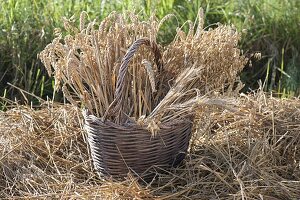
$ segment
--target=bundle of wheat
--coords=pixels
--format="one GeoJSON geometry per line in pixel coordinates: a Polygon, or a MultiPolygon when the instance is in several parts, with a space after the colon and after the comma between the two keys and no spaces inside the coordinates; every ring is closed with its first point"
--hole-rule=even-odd
{"type": "Polygon", "coordinates": [[[73,104],[78,104],[78,100],[93,114],[99,117],[103,116],[113,101],[122,60],[129,46],[133,44],[137,39],[149,38],[147,42],[151,47],[156,48],[154,52],[146,45],[136,49],[128,65],[128,72],[122,80],[124,85],[124,113],[136,120],[154,115],[154,110],[162,107],[157,105],[164,99],[170,105],[183,103],[196,94],[190,91],[197,88],[201,94],[214,90],[219,90],[236,81],[237,73],[243,68],[246,61],[245,57],[240,55],[240,50],[236,47],[240,36],[233,27],[220,25],[216,29],[203,30],[203,12],[201,8],[198,15],[198,26],[195,30],[196,23],[189,22],[190,28],[186,35],[179,27],[174,41],[164,47],[158,46],[155,41],[161,24],[171,16],[168,15],[159,22],[153,15],[146,21],[141,21],[138,16],[130,12],[124,14],[112,13],[98,25],[95,21],[85,24],[86,12],[81,13],[79,29],[74,26],[72,21],[66,19],[64,24],[70,35],[63,37],[60,31],[56,31],[59,36],[40,53],[40,57],[50,75],[54,75],[56,89],[62,87],[65,97],[73,104]],[[180,91],[176,91],[174,98],[170,102],[168,92],[173,91],[175,87],[180,87],[180,91]],[[178,77],[176,83],[173,81],[178,77]]]}
{"type": "Polygon", "coordinates": [[[160,23],[153,15],[146,21],[140,21],[137,15],[131,13],[121,14],[113,13],[103,20],[98,27],[95,21],[85,24],[86,12],[82,13],[80,19],[80,29],[75,28],[71,21],[65,20],[65,28],[71,33],[63,38],[58,30],[58,37],[40,53],[40,58],[45,65],[50,75],[54,74],[57,90],[61,85],[65,96],[72,104],[77,105],[79,101],[89,110],[84,112],[85,122],[91,154],[96,169],[102,174],[125,177],[129,170],[139,175],[143,174],[150,167],[156,165],[173,166],[178,164],[183,159],[188,147],[191,134],[192,120],[197,106],[213,104],[228,104],[227,100],[206,98],[205,93],[217,90],[221,90],[235,82],[237,74],[243,67],[246,61],[245,57],[241,56],[237,44],[240,35],[231,27],[219,25],[216,29],[207,31],[203,29],[203,12],[200,8],[198,17],[199,21],[195,34],[194,29],[195,24],[190,22],[190,29],[186,35],[179,27],[174,41],[164,47],[160,47],[156,42],[156,37],[162,23],[170,17],[166,16],[160,23]]]}

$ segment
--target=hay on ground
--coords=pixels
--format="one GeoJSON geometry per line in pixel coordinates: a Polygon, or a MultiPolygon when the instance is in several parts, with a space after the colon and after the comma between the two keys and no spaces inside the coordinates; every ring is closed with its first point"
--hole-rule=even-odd
{"type": "Polygon", "coordinates": [[[197,121],[189,154],[181,166],[169,172],[163,172],[157,169],[156,179],[150,184],[138,182],[130,175],[126,181],[120,182],[99,180],[92,169],[83,133],[80,125],[82,121],[77,108],[69,105],[49,105],[45,104],[39,109],[32,109],[27,107],[15,105],[13,109],[0,113],[0,156],[1,160],[0,185],[0,198],[51,198],[74,199],[88,199],[94,197],[109,199],[117,198],[122,199],[183,199],[297,199],[300,195],[300,103],[299,99],[282,100],[274,98],[268,98],[261,93],[238,97],[228,110],[214,105],[199,108],[197,121]]]}

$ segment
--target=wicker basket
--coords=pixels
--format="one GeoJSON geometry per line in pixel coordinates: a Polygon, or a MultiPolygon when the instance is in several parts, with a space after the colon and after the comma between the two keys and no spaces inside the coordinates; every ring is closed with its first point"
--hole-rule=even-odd
{"type": "Polygon", "coordinates": [[[147,39],[139,39],[130,47],[123,59],[120,67],[115,94],[115,98],[102,119],[90,114],[86,109],[83,113],[85,120],[85,129],[87,132],[87,140],[89,145],[94,167],[101,176],[111,176],[114,178],[122,178],[127,176],[128,172],[130,172],[141,177],[149,177],[148,170],[154,166],[158,166],[166,168],[178,165],[184,158],[188,148],[191,135],[191,130],[192,124],[190,119],[180,120],[160,124],[160,129],[154,138],[148,130],[146,126],[141,126],[134,122],[127,120],[125,122],[115,123],[107,119],[107,115],[119,117],[121,115],[126,116],[122,114],[122,94],[124,91],[124,81],[128,66],[129,61],[140,45],[145,45],[150,46],[154,53],[155,57],[155,61],[159,68],[162,67],[160,54],[156,44],[147,39]]]}

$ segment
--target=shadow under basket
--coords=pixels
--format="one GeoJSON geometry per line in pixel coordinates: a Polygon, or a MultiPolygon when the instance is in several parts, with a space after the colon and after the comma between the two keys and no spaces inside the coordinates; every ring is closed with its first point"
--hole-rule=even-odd
{"type": "Polygon", "coordinates": [[[140,125],[135,122],[128,122],[123,115],[124,99],[127,99],[123,96],[126,92],[126,84],[129,81],[125,81],[129,62],[138,48],[142,45],[150,46],[155,56],[155,62],[160,72],[163,67],[161,60],[161,55],[155,42],[151,42],[147,37],[134,42],[125,55],[122,61],[117,79],[116,88],[113,102],[111,103],[103,117],[99,118],[93,115],[89,114],[86,109],[83,113],[85,120],[85,129],[87,133],[87,139],[89,146],[93,164],[100,176],[110,176],[114,178],[123,178],[127,176],[129,172],[144,179],[147,179],[152,176],[147,173],[151,167],[159,166],[164,169],[178,165],[184,158],[188,148],[191,135],[192,122],[189,118],[185,119],[179,118],[160,124],[160,129],[154,137],[147,129],[147,125],[140,125]],[[120,119],[117,123],[109,120],[108,115],[120,119]]]}
{"type": "Polygon", "coordinates": [[[148,172],[150,168],[157,166],[167,169],[170,167],[174,167],[181,163],[187,152],[191,135],[191,131],[192,123],[189,121],[183,121],[171,124],[163,124],[155,137],[148,130],[136,124],[127,124],[122,126],[109,121],[104,122],[100,119],[92,115],[88,115],[86,111],[84,115],[85,121],[85,129],[87,132],[87,138],[94,167],[101,177],[105,177],[110,176],[117,179],[126,177],[129,172],[144,179],[151,178],[154,174],[148,172]]]}

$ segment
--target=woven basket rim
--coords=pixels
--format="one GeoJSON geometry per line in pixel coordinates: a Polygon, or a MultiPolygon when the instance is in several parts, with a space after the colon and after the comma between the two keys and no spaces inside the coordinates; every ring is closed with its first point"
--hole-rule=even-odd
{"type": "MultiPolygon", "coordinates": [[[[88,124],[86,122],[93,123],[95,123],[99,125],[103,125],[104,124],[113,128],[120,129],[130,129],[134,128],[139,129],[143,129],[143,130],[147,129],[148,125],[147,123],[139,123],[136,121],[132,119],[124,123],[120,124],[114,122],[108,119],[103,120],[105,119],[96,116],[92,114],[89,114],[89,112],[87,109],[83,109],[82,112],[85,122],[86,125],[88,124]]],[[[163,121],[159,123],[160,128],[174,126],[174,125],[185,124],[189,123],[192,124],[192,120],[189,118],[180,118],[176,119],[173,119],[175,120],[165,122],[163,121]]]]}

